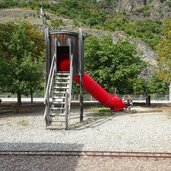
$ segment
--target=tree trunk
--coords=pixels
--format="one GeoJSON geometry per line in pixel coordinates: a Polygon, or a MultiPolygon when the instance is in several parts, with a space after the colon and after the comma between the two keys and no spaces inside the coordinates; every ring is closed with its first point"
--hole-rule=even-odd
{"type": "Polygon", "coordinates": [[[150,95],[146,95],[146,105],[149,106],[151,105],[151,96],[150,95]]]}
{"type": "Polygon", "coordinates": [[[31,101],[31,105],[33,102],[33,93],[32,89],[30,89],[31,101]]]}
{"type": "Polygon", "coordinates": [[[17,114],[20,113],[21,101],[21,93],[17,93],[17,105],[16,112],[17,114]]]}

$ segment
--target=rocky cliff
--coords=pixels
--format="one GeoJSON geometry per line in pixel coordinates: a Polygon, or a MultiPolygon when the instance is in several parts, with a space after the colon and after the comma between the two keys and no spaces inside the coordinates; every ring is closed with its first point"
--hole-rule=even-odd
{"type": "MultiPolygon", "coordinates": [[[[138,55],[142,60],[147,62],[149,65],[147,69],[142,72],[141,76],[148,79],[156,71],[157,67],[157,56],[155,52],[145,43],[139,39],[138,38],[134,38],[129,36],[125,33],[123,31],[113,32],[99,30],[89,29],[83,28],[83,33],[85,34],[97,36],[111,36],[113,39],[113,43],[115,43],[119,40],[126,40],[135,45],[138,53],[138,55]]],[[[12,8],[10,9],[0,9],[0,23],[3,22],[8,22],[17,20],[22,19],[24,19],[39,27],[41,27],[41,21],[39,17],[39,11],[25,9],[19,8],[12,8]]],[[[73,23],[72,20],[61,18],[60,18],[65,25],[65,27],[61,27],[61,29],[67,29],[73,31],[78,31],[78,27],[76,27],[71,23],[73,23]]],[[[59,17],[50,13],[48,13],[46,12],[50,19],[54,20],[59,19],[59,17]]],[[[50,24],[50,20],[48,20],[48,24],[50,24]]]]}
{"type": "Polygon", "coordinates": [[[149,45],[137,38],[134,38],[126,34],[125,32],[121,31],[112,32],[96,30],[91,29],[87,29],[83,28],[83,33],[88,35],[92,35],[97,37],[110,36],[112,37],[113,41],[113,43],[116,43],[121,40],[122,41],[127,41],[135,46],[138,57],[140,57],[141,60],[146,62],[148,64],[147,68],[142,71],[141,73],[141,77],[145,79],[150,79],[153,74],[158,70],[158,64],[157,59],[158,57],[156,53],[151,49],[149,45]]]}
{"type": "Polygon", "coordinates": [[[114,0],[116,1],[108,0],[100,0],[98,3],[100,4],[104,11],[109,12],[118,12],[123,13],[134,19],[147,18],[154,20],[160,21],[161,20],[164,18],[170,18],[171,16],[171,0],[114,0]]]}

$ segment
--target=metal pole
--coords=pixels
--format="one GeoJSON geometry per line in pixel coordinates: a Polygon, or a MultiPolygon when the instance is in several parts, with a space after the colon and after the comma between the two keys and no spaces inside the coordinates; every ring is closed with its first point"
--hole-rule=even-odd
{"type": "Polygon", "coordinates": [[[171,103],[171,83],[170,81],[169,90],[169,100],[171,103]]]}
{"type": "Polygon", "coordinates": [[[79,52],[80,66],[80,122],[84,121],[83,120],[83,71],[84,73],[83,64],[83,39],[82,30],[83,29],[79,28],[79,52]]]}
{"type": "MultiPolygon", "coordinates": [[[[43,10],[42,6],[40,9],[40,16],[42,24],[43,29],[42,29],[44,33],[45,39],[46,53],[46,73],[45,77],[46,83],[47,84],[48,77],[50,68],[50,63],[49,61],[50,57],[50,53],[49,49],[50,50],[49,35],[49,30],[48,25],[47,25],[45,16],[43,10]]],[[[45,86],[46,88],[46,85],[45,86]]]]}
{"type": "Polygon", "coordinates": [[[46,52],[46,82],[47,84],[48,74],[49,76],[50,64],[50,60],[49,62],[50,56],[50,49],[49,34],[49,28],[46,28],[45,31],[45,38],[46,52]]]}
{"type": "Polygon", "coordinates": [[[67,131],[68,127],[68,113],[69,115],[68,110],[68,97],[69,93],[70,92],[66,91],[65,96],[66,97],[65,102],[65,128],[67,131]]]}

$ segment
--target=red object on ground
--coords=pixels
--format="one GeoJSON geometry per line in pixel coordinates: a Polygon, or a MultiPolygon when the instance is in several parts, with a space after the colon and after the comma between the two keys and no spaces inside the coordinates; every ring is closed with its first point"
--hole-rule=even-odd
{"type": "MultiPolygon", "coordinates": [[[[102,104],[105,106],[110,108],[115,111],[120,111],[127,107],[118,96],[109,94],[106,90],[105,90],[94,80],[85,72],[83,76],[83,88],[97,100],[102,104]]],[[[80,77],[78,76],[76,76],[72,79],[75,81],[79,84],[80,82],[80,77]]]]}

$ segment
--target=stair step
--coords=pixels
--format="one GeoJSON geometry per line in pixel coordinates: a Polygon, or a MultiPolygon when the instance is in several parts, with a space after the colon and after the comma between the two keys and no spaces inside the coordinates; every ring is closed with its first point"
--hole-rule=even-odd
{"type": "Polygon", "coordinates": [[[50,116],[55,117],[65,117],[65,114],[63,113],[51,113],[50,116]]]}
{"type": "Polygon", "coordinates": [[[52,102],[64,102],[66,100],[64,99],[53,98],[52,102]]]}
{"type": "Polygon", "coordinates": [[[52,107],[49,109],[54,110],[64,110],[66,108],[62,107],[52,107]]]}
{"type": "Polygon", "coordinates": [[[56,75],[55,73],[55,77],[58,77],[63,78],[61,77],[65,78],[70,77],[70,74],[61,74],[57,73],[56,75]]]}
{"type": "Polygon", "coordinates": [[[57,74],[56,73],[55,78],[63,79],[61,78],[65,79],[69,78],[68,79],[70,78],[70,74],[66,75],[63,75],[57,74]]]}
{"type": "Polygon", "coordinates": [[[70,75],[70,72],[57,72],[56,75],[70,75]]]}
{"type": "Polygon", "coordinates": [[[58,80],[69,80],[71,78],[69,76],[65,77],[67,76],[64,77],[60,76],[56,76],[55,79],[58,80]]]}
{"type": "Polygon", "coordinates": [[[66,86],[70,84],[67,83],[54,83],[54,87],[60,87],[58,88],[63,87],[68,87],[66,86]]]}
{"type": "Polygon", "coordinates": [[[64,82],[56,81],[53,83],[58,84],[68,84],[70,82],[64,82]]]}
{"type": "Polygon", "coordinates": [[[70,73],[56,73],[55,75],[57,78],[57,76],[61,77],[65,77],[70,76],[70,73]]]}
{"type": "Polygon", "coordinates": [[[58,117],[65,117],[65,114],[63,113],[51,113],[50,115],[58,117]]]}
{"type": "Polygon", "coordinates": [[[61,87],[54,86],[54,89],[68,89],[70,87],[63,87],[59,86],[61,87]]]}
{"type": "Polygon", "coordinates": [[[61,116],[63,117],[53,117],[52,123],[55,122],[63,122],[64,124],[65,120],[65,116],[61,116]]]}
{"type": "Polygon", "coordinates": [[[63,100],[56,99],[54,98],[52,102],[53,103],[59,103],[62,104],[60,103],[65,101],[62,99],[63,100]]]}
{"type": "Polygon", "coordinates": [[[53,95],[52,99],[62,101],[63,99],[64,101],[66,97],[65,96],[61,96],[57,95],[58,96],[54,95],[53,95]]]}
{"type": "Polygon", "coordinates": [[[55,113],[51,113],[50,115],[51,117],[55,117],[57,115],[55,113]]]}
{"type": "Polygon", "coordinates": [[[53,104],[65,104],[65,102],[59,101],[54,101],[53,104]]]}
{"type": "Polygon", "coordinates": [[[53,91],[54,94],[65,94],[67,92],[65,91],[53,91]]]}
{"type": "Polygon", "coordinates": [[[51,98],[61,100],[65,99],[65,96],[54,96],[51,98]]]}

